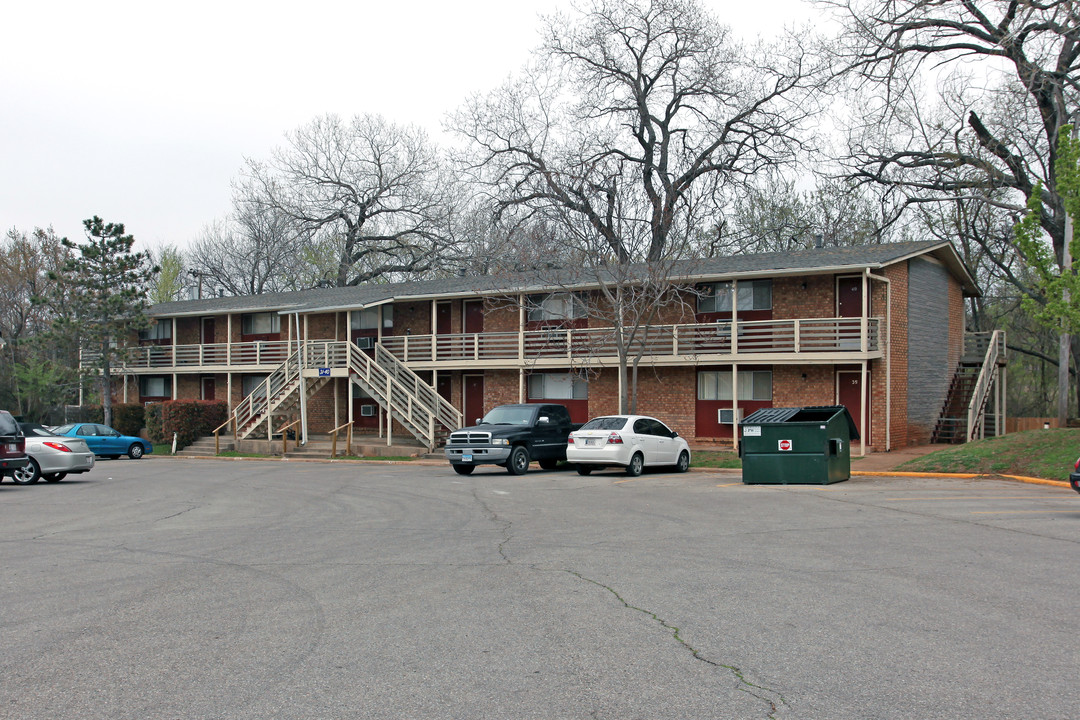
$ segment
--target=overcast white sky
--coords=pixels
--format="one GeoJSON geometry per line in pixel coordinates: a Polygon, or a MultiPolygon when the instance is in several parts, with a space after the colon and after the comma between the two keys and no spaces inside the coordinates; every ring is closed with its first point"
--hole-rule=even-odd
{"type": "MultiPolygon", "coordinates": [[[[83,240],[82,220],[96,214],[111,222],[123,222],[142,246],[187,245],[205,224],[229,211],[230,183],[247,156],[263,157],[283,142],[284,133],[322,114],[379,113],[396,122],[418,124],[437,134],[442,115],[458,106],[468,94],[494,87],[521,65],[538,41],[538,14],[570,7],[567,0],[484,0],[371,2],[367,0],[312,0],[302,3],[273,0],[192,0],[182,3],[36,0],[6,2],[0,10],[3,56],[0,66],[0,231],[50,226],[73,240],[83,240]]],[[[772,35],[786,26],[805,23],[814,14],[802,0],[701,0],[741,36],[772,35]]]]}

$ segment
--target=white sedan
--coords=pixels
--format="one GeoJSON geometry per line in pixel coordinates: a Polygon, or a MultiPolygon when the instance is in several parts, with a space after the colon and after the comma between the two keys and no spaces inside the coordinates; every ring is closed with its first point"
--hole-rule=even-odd
{"type": "Polygon", "coordinates": [[[566,456],[569,463],[576,464],[579,475],[589,475],[593,470],[611,466],[623,466],[627,475],[638,476],[645,467],[664,466],[673,466],[677,472],[686,472],[690,463],[690,450],[687,442],[661,422],[652,417],[633,415],[595,417],[569,436],[566,456]]]}

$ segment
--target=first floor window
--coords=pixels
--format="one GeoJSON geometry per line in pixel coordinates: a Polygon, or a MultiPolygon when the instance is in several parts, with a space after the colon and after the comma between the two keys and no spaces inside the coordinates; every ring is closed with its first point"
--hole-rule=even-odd
{"type": "Polygon", "coordinates": [[[267,376],[261,375],[244,375],[242,378],[242,390],[244,398],[249,396],[258,391],[258,397],[266,397],[266,386],[263,384],[267,376]]]}
{"type": "Polygon", "coordinates": [[[529,399],[588,399],[588,381],[571,374],[538,373],[530,375],[528,379],[528,391],[529,399]]]}
{"type": "Polygon", "coordinates": [[[281,316],[276,313],[249,313],[241,315],[242,334],[247,335],[256,335],[280,333],[280,326],[281,316]]]}
{"type": "Polygon", "coordinates": [[[140,394],[144,397],[171,397],[172,393],[172,378],[167,376],[145,376],[140,378],[140,394]]]}
{"type": "MultiPolygon", "coordinates": [[[[772,399],[772,371],[743,371],[738,374],[738,400],[759,401],[768,401],[772,399]]],[[[698,400],[713,400],[732,401],[732,371],[703,371],[698,373],[698,400]]]]}

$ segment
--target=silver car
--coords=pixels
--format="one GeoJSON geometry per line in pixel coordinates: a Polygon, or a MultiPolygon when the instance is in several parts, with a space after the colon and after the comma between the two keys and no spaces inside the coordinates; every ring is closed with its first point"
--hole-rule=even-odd
{"type": "Polygon", "coordinates": [[[31,461],[24,467],[13,472],[13,480],[20,484],[32,484],[43,478],[48,482],[58,482],[69,474],[84,473],[94,468],[95,458],[84,440],[72,437],[57,436],[42,426],[34,423],[21,423],[26,442],[26,453],[31,461]]]}

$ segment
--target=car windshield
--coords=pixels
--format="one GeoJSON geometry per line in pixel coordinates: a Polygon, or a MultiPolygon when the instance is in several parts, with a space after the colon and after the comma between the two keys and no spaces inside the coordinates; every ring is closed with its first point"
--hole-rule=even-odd
{"type": "Polygon", "coordinates": [[[582,426],[581,430],[618,430],[623,428],[627,421],[627,417],[617,416],[603,417],[593,419],[582,426]]]}
{"type": "Polygon", "coordinates": [[[497,407],[488,412],[481,421],[480,424],[503,425],[529,425],[535,413],[535,409],[527,407],[497,407]]]}

